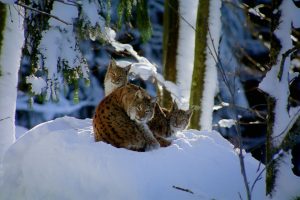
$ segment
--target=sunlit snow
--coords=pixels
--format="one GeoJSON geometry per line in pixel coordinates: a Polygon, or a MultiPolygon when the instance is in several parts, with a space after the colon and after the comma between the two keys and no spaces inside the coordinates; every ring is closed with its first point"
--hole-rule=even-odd
{"type": "MultiPolygon", "coordinates": [[[[239,194],[246,196],[237,155],[231,144],[216,132],[202,132],[194,130],[189,130],[178,133],[171,146],[166,148],[162,148],[148,152],[136,152],[114,147],[102,142],[94,142],[91,123],[91,119],[81,120],[69,117],[64,117],[38,125],[19,138],[10,148],[7,152],[3,164],[3,177],[0,177],[0,199],[10,200],[17,199],[27,200],[50,199],[70,199],[74,200],[91,199],[205,199],[238,199],[239,194]],[[192,190],[193,194],[175,188],[192,190]]],[[[250,154],[245,154],[245,162],[250,184],[254,182],[263,166],[259,168],[259,162],[252,158],[250,154]]],[[[262,180],[257,182],[253,192],[253,199],[264,199],[264,174],[262,180]]]]}

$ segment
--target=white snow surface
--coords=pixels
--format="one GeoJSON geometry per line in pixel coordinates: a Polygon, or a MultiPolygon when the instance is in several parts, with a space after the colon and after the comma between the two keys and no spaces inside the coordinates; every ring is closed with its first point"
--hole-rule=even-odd
{"type": "Polygon", "coordinates": [[[282,160],[280,160],[280,167],[278,170],[278,177],[277,175],[274,193],[272,197],[269,197],[269,199],[276,199],[280,200],[289,199],[293,199],[300,196],[300,179],[299,177],[294,175],[291,169],[292,169],[293,165],[291,162],[292,157],[290,153],[291,152],[283,152],[284,156],[282,160]]]}
{"type": "Polygon", "coordinates": [[[15,132],[16,139],[17,139],[25,134],[28,130],[27,128],[20,126],[16,126],[16,134],[15,132]]]}
{"type": "MultiPolygon", "coordinates": [[[[236,152],[231,144],[216,132],[211,132],[188,130],[178,133],[171,146],[147,152],[136,152],[114,147],[102,142],[94,142],[91,119],[81,120],[69,117],[62,117],[39,125],[30,130],[16,141],[8,150],[2,164],[3,172],[0,178],[0,199],[12,200],[65,199],[108,199],[205,199],[239,199],[238,192],[245,198],[245,192],[238,159],[236,152]],[[173,186],[189,189],[193,194],[173,188],[173,186]]],[[[257,176],[258,162],[249,154],[245,154],[245,164],[250,184],[252,184],[257,176]]],[[[253,199],[264,199],[264,173],[262,180],[257,182],[253,192],[253,199]]]]}
{"type": "Polygon", "coordinates": [[[84,1],[82,4],[82,10],[85,16],[90,23],[92,25],[90,26],[97,27],[95,26],[99,25],[99,27],[104,27],[105,23],[105,21],[101,15],[99,15],[99,12],[97,8],[101,7],[97,4],[97,1],[84,1]]]}

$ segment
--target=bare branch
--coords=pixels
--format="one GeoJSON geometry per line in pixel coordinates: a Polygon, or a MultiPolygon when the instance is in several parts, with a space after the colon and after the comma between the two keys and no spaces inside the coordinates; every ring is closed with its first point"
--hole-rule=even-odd
{"type": "Polygon", "coordinates": [[[195,193],[191,191],[191,190],[183,188],[176,186],[171,186],[175,189],[189,193],[193,194],[195,193]]]}
{"type": "Polygon", "coordinates": [[[284,53],[283,52],[281,61],[280,65],[280,68],[277,76],[280,81],[281,81],[283,73],[284,64],[287,57],[292,53],[298,50],[300,48],[296,46],[288,50],[284,53]]]}
{"type": "Polygon", "coordinates": [[[22,3],[18,2],[15,3],[15,4],[20,6],[26,9],[28,9],[42,14],[53,18],[67,25],[72,25],[72,23],[67,22],[63,20],[56,16],[50,14],[46,12],[36,9],[22,3]]]}
{"type": "Polygon", "coordinates": [[[2,119],[0,119],[0,121],[3,121],[10,118],[11,117],[6,117],[2,119]]]}
{"type": "Polygon", "coordinates": [[[251,193],[252,193],[255,186],[258,181],[262,179],[262,177],[261,177],[263,173],[266,169],[266,168],[267,167],[263,168],[254,181],[251,187],[251,193]]]}
{"type": "Polygon", "coordinates": [[[67,5],[69,5],[77,7],[78,3],[71,1],[66,2],[63,0],[53,0],[67,5]],[[70,2],[70,3],[69,4],[69,2],[70,2]]]}
{"type": "Polygon", "coordinates": [[[291,129],[295,122],[298,118],[300,115],[300,109],[298,109],[298,110],[291,120],[289,122],[285,128],[281,133],[276,136],[271,139],[274,140],[281,136],[285,134],[291,129]]]}
{"type": "MultiPolygon", "coordinates": [[[[234,104],[234,90],[230,87],[230,83],[227,77],[221,61],[217,51],[215,47],[214,41],[211,35],[210,29],[208,27],[208,30],[209,38],[212,44],[213,49],[212,50],[208,44],[207,47],[219,70],[222,78],[225,84],[228,88],[232,101],[233,106],[234,104]]],[[[247,194],[247,200],[251,200],[251,192],[249,187],[249,183],[247,177],[245,167],[244,158],[242,150],[242,140],[240,127],[239,123],[237,123],[236,130],[238,134],[239,138],[239,148],[240,150],[238,155],[239,155],[240,166],[241,168],[241,173],[243,177],[246,190],[247,194]]],[[[195,27],[188,22],[179,12],[170,5],[169,5],[174,11],[179,13],[180,18],[184,20],[183,21],[187,23],[187,25],[191,27],[194,31],[196,31],[195,27]]],[[[234,112],[236,116],[236,119],[238,119],[237,112],[236,108],[234,108],[234,112]]]]}
{"type": "Polygon", "coordinates": [[[280,152],[279,152],[277,156],[273,156],[273,157],[270,161],[270,162],[265,165],[265,166],[260,172],[254,181],[251,187],[251,193],[252,193],[256,183],[263,178],[261,177],[263,173],[267,168],[272,163],[276,160],[280,158],[281,158],[282,154],[283,156],[283,151],[282,151],[280,152]]]}

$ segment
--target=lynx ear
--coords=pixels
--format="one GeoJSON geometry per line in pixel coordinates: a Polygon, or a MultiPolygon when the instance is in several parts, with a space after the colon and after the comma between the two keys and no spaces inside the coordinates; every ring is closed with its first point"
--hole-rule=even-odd
{"type": "Polygon", "coordinates": [[[143,97],[142,91],[141,90],[137,90],[139,91],[136,91],[135,96],[137,98],[142,99],[143,97]]]}
{"type": "Polygon", "coordinates": [[[114,69],[117,67],[116,61],[112,58],[111,63],[110,61],[110,66],[113,70],[114,69]]]}
{"type": "Polygon", "coordinates": [[[173,101],[172,110],[178,110],[178,106],[175,100],[173,101]]]}
{"type": "Polygon", "coordinates": [[[131,64],[123,68],[127,71],[128,73],[131,67],[131,64]]]}

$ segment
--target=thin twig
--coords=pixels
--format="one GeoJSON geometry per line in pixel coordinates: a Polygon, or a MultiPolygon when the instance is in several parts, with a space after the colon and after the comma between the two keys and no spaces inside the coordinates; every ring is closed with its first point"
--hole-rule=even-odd
{"type": "MultiPolygon", "coordinates": [[[[238,122],[235,128],[238,135],[238,141],[239,151],[238,155],[240,163],[241,173],[243,178],[248,200],[251,200],[251,193],[245,167],[244,158],[242,147],[242,139],[240,126],[239,121],[238,113],[236,108],[234,107],[233,106],[233,111],[235,115],[235,117],[238,122]]],[[[213,52],[209,47],[209,45],[207,45],[208,48],[210,52],[213,57],[215,60],[217,65],[221,72],[223,79],[224,77],[225,84],[228,88],[229,92],[231,96],[231,100],[233,105],[235,105],[235,98],[234,100],[235,95],[233,91],[237,91],[235,89],[232,91],[224,69],[222,65],[222,63],[219,56],[214,44],[214,41],[211,34],[209,27],[208,26],[208,30],[209,38],[212,44],[213,50],[213,52]],[[213,56],[213,53],[216,54],[213,56]],[[217,58],[217,62],[216,60],[217,58]]],[[[235,87],[235,80],[234,82],[233,81],[235,87]]]]}
{"type": "Polygon", "coordinates": [[[53,18],[67,25],[72,25],[72,23],[67,22],[63,20],[56,16],[50,14],[46,12],[39,10],[35,8],[33,8],[29,6],[19,2],[16,2],[15,4],[20,6],[26,9],[28,9],[42,14],[53,18]]]}
{"type": "Polygon", "coordinates": [[[271,139],[273,140],[283,135],[289,131],[294,123],[298,118],[300,115],[300,108],[293,117],[292,120],[290,120],[288,124],[282,132],[276,136],[271,139]]]}
{"type": "MultiPolygon", "coordinates": [[[[230,85],[229,81],[227,77],[221,61],[217,51],[215,47],[213,37],[212,39],[211,33],[209,28],[208,26],[208,30],[209,38],[212,44],[213,49],[210,48],[209,44],[207,44],[207,49],[208,47],[209,52],[216,63],[217,66],[221,73],[222,78],[225,84],[228,88],[232,100],[232,104],[236,104],[234,102],[234,93],[230,85]]],[[[239,157],[240,165],[241,169],[241,173],[243,177],[244,182],[247,194],[247,200],[251,200],[251,191],[250,191],[248,179],[246,173],[245,167],[244,158],[242,150],[242,140],[240,126],[241,125],[237,124],[236,129],[237,132],[239,137],[239,150],[240,148],[239,157]]],[[[196,32],[197,31],[194,26],[189,23],[178,11],[171,6],[169,5],[175,12],[178,12],[179,16],[196,32]]],[[[234,112],[236,116],[237,121],[238,120],[238,116],[236,108],[234,108],[234,112]]]]}
{"type": "Polygon", "coordinates": [[[189,22],[187,21],[189,20],[184,19],[186,18],[182,16],[178,10],[173,7],[169,2],[168,5],[173,11],[177,12],[180,18],[189,26],[196,32],[196,28],[189,22]]]}
{"type": "Polygon", "coordinates": [[[263,173],[266,169],[266,168],[267,167],[263,168],[254,181],[251,187],[251,193],[252,193],[255,186],[258,181],[261,180],[262,177],[261,177],[263,173]]]}
{"type": "Polygon", "coordinates": [[[299,49],[299,47],[295,46],[294,47],[288,50],[282,54],[282,60],[281,58],[280,68],[277,76],[280,81],[282,80],[283,70],[285,61],[288,56],[292,53],[299,49]]]}
{"type": "Polygon", "coordinates": [[[239,198],[240,200],[244,200],[243,199],[240,192],[238,192],[239,198]]]}
{"type": "Polygon", "coordinates": [[[244,56],[253,64],[262,71],[265,71],[265,68],[270,69],[270,67],[266,65],[263,65],[263,66],[259,63],[254,60],[245,50],[244,48],[239,45],[237,45],[237,49],[241,50],[239,52],[244,56]]]}
{"type": "Polygon", "coordinates": [[[176,186],[173,185],[172,187],[175,189],[186,192],[192,194],[194,194],[194,192],[188,189],[183,188],[176,186]]]}
{"type": "Polygon", "coordinates": [[[78,3],[74,2],[72,2],[71,1],[67,2],[66,2],[63,0],[53,0],[59,2],[63,4],[69,5],[77,7],[78,3]],[[71,3],[69,3],[69,2],[71,2],[71,3]]]}
{"type": "Polygon", "coordinates": [[[6,117],[2,119],[0,119],[0,121],[3,121],[10,118],[11,117],[6,117]]]}
{"type": "Polygon", "coordinates": [[[280,154],[274,158],[274,157],[269,161],[257,176],[253,183],[251,187],[251,193],[252,193],[256,183],[257,183],[257,181],[261,180],[262,177],[261,177],[263,173],[267,168],[272,163],[276,160],[280,158],[281,158],[281,156],[283,153],[283,151],[278,153],[280,154]]]}
{"type": "Polygon", "coordinates": [[[263,120],[267,119],[266,118],[267,113],[266,112],[257,110],[252,108],[248,108],[236,105],[235,105],[228,103],[228,105],[220,105],[223,107],[227,107],[232,108],[234,107],[238,109],[247,111],[252,113],[255,114],[255,115],[263,120]]]}

